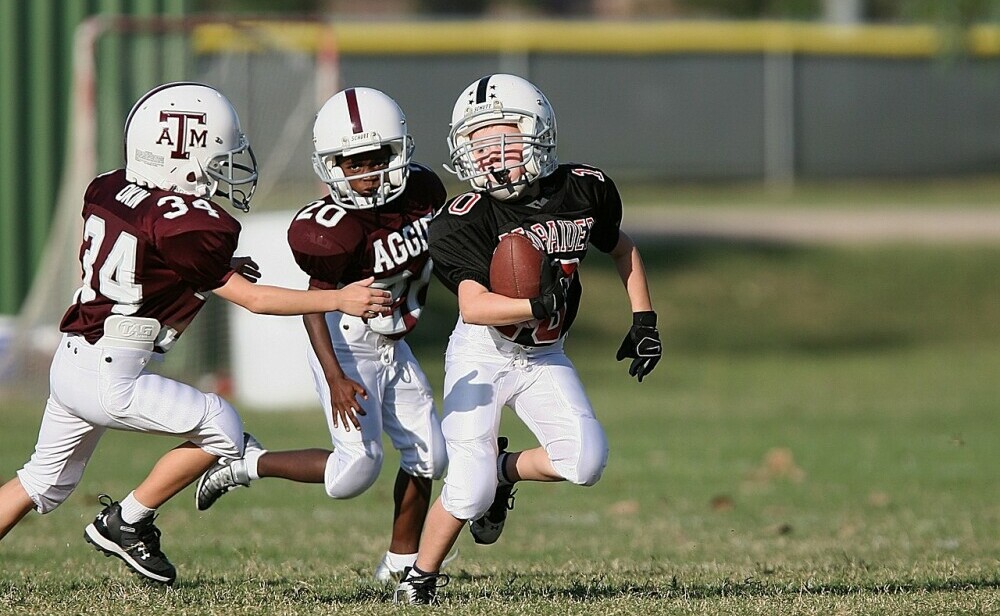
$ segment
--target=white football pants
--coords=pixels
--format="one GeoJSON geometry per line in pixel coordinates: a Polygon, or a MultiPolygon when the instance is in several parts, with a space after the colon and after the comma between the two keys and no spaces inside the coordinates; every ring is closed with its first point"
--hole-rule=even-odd
{"type": "Polygon", "coordinates": [[[151,351],[122,348],[105,348],[87,343],[82,336],[64,335],[54,356],[50,371],[50,395],[47,401],[34,453],[17,475],[40,513],[47,513],[66,500],[81,480],[84,469],[106,429],[112,429],[175,436],[188,440],[212,455],[236,459],[243,454],[243,426],[239,415],[229,403],[217,395],[204,393],[186,384],[143,371],[153,355],[151,351]]]}
{"type": "Polygon", "coordinates": [[[447,465],[446,450],[429,383],[406,342],[402,340],[394,341],[374,332],[358,317],[332,312],[327,314],[327,323],[337,358],[346,376],[362,385],[368,393],[368,400],[357,398],[366,415],[356,415],[361,425],[360,432],[352,425],[349,432],[343,424],[334,428],[331,395],[322,368],[311,346],[308,355],[316,386],[328,424],[334,451],[328,460],[325,475],[326,493],[333,498],[346,499],[360,495],[375,482],[381,469],[383,457],[382,436],[383,429],[400,455],[400,467],[411,476],[440,479],[447,465]]]}
{"type": "Polygon", "coordinates": [[[450,467],[441,496],[443,508],[460,520],[475,519],[485,513],[493,501],[497,484],[497,438],[503,405],[511,407],[544,447],[556,471],[571,483],[589,486],[598,481],[607,462],[608,444],[602,427],[596,418],[575,369],[563,350],[562,341],[548,347],[525,347],[502,339],[490,327],[465,324],[460,317],[447,348],[442,430],[446,441],[450,467]]]}

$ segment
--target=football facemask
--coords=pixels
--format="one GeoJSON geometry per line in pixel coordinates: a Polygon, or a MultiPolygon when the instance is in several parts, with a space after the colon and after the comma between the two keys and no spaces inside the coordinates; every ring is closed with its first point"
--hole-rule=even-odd
{"type": "Polygon", "coordinates": [[[314,146],[313,163],[316,174],[326,184],[335,203],[349,209],[368,209],[379,206],[399,196],[405,189],[409,173],[408,168],[414,149],[413,139],[408,135],[405,117],[396,102],[380,91],[370,88],[357,87],[344,90],[336,94],[327,101],[317,115],[314,127],[314,146]],[[348,177],[337,163],[338,157],[348,157],[377,150],[387,146],[390,152],[388,166],[382,169],[348,177]],[[376,176],[380,181],[380,187],[370,196],[360,194],[351,187],[350,182],[376,176]]]}
{"type": "Polygon", "coordinates": [[[497,198],[509,200],[518,198],[531,183],[552,173],[558,165],[555,151],[556,143],[556,124],[553,110],[545,96],[531,83],[515,75],[498,74],[485,77],[469,85],[458,98],[453,110],[448,142],[452,167],[444,167],[462,180],[470,183],[474,190],[489,192],[497,198]],[[483,166],[475,151],[499,145],[506,154],[502,165],[483,166]],[[518,127],[516,131],[507,133],[501,138],[496,134],[473,138],[473,133],[491,125],[510,125],[518,127]],[[509,157],[509,148],[520,149],[520,157],[509,157]]]}

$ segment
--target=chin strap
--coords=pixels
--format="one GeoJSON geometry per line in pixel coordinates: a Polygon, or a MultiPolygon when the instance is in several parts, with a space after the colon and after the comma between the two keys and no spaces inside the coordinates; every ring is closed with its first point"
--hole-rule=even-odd
{"type": "Polygon", "coordinates": [[[501,169],[497,170],[491,171],[491,174],[498,183],[510,185],[510,178],[509,180],[510,172],[508,169],[501,169]]]}

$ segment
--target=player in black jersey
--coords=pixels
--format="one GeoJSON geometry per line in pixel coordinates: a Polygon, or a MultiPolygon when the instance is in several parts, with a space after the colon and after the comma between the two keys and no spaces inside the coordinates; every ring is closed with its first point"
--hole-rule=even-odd
{"type": "Polygon", "coordinates": [[[449,469],[440,498],[430,508],[416,562],[396,588],[396,602],[429,603],[448,578],[440,573],[440,565],[467,521],[476,543],[491,544],[498,539],[512,503],[516,481],[570,481],[581,486],[597,483],[607,461],[608,443],[571,362],[563,352],[563,340],[579,308],[581,289],[576,270],[592,245],[612,258],[624,284],[633,313],[633,324],[618,350],[617,359],[632,358],[629,372],[641,381],[657,364],[662,352],[642,261],[633,241],[620,230],[622,203],[615,185],[603,171],[591,166],[556,162],[556,119],[547,98],[533,84],[517,76],[498,74],[479,79],[463,91],[454,108],[449,143],[454,172],[475,189],[451,199],[430,223],[430,241],[435,273],[458,297],[460,315],[447,349],[442,427],[448,450],[449,469]],[[549,255],[554,271],[545,272],[540,297],[519,300],[490,292],[489,265],[499,238],[509,233],[525,233],[549,255]],[[506,452],[507,438],[497,438],[502,406],[509,405],[536,436],[542,446],[519,452],[506,452]]]}

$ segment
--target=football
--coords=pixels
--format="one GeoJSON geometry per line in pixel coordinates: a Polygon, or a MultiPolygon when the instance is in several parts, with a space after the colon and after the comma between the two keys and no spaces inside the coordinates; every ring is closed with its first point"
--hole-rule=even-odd
{"type": "Polygon", "coordinates": [[[520,299],[530,299],[539,296],[540,277],[544,261],[544,253],[538,249],[527,236],[512,233],[502,237],[493,254],[490,267],[490,284],[492,292],[509,297],[520,299]]]}

